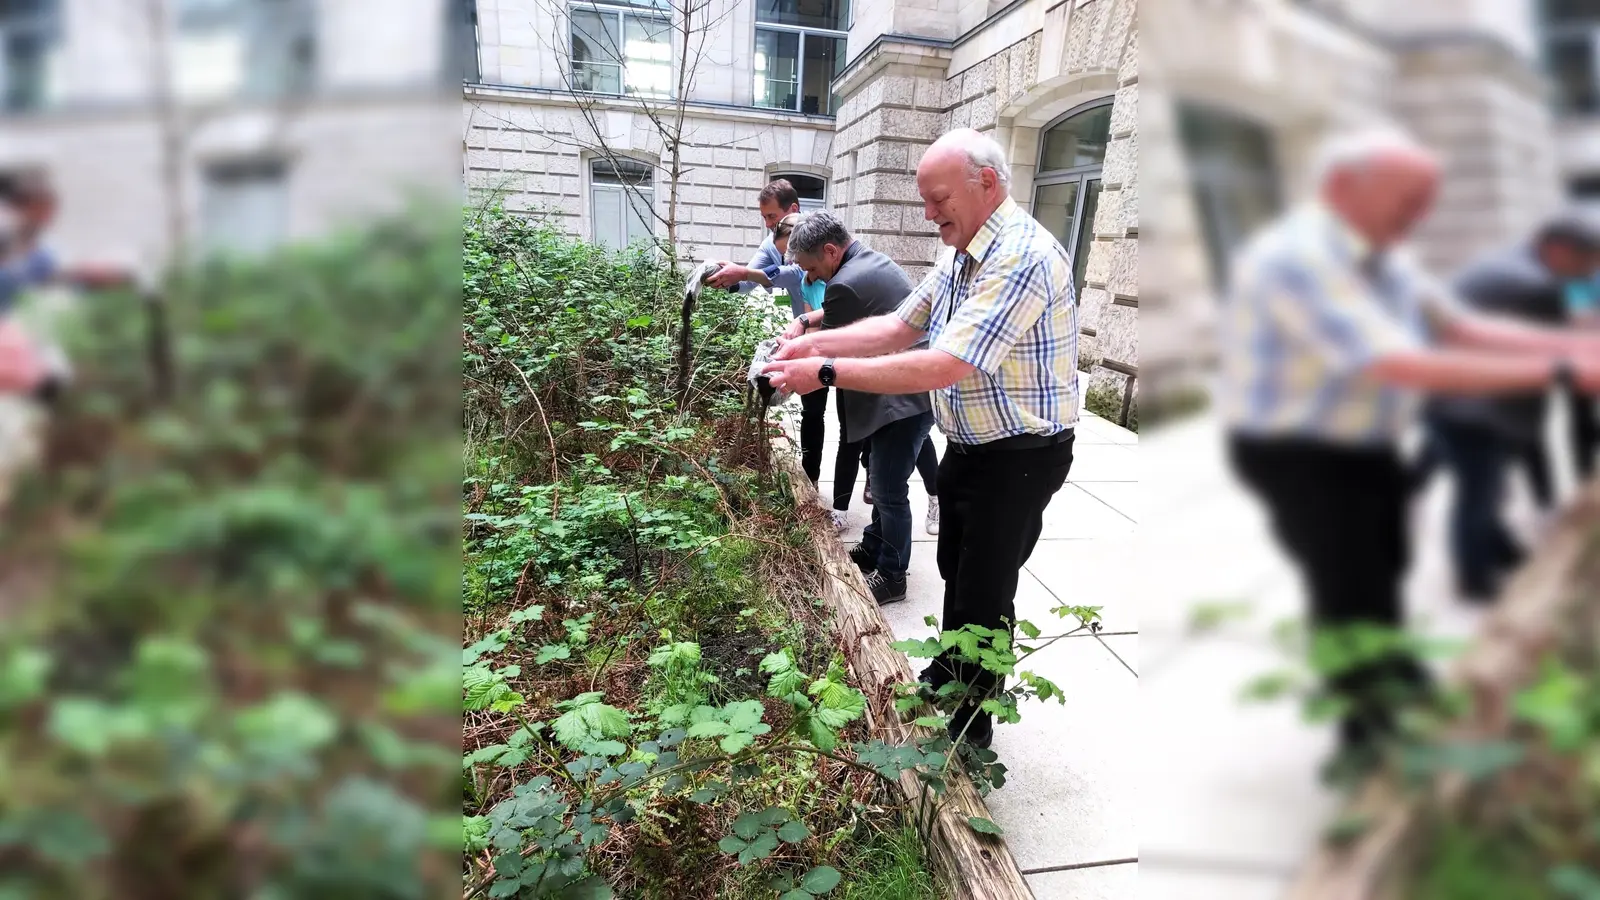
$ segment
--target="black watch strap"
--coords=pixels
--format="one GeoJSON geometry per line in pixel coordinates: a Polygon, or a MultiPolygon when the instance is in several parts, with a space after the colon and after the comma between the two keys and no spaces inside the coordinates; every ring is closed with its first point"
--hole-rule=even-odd
{"type": "Polygon", "coordinates": [[[1564,388],[1572,388],[1576,386],[1576,368],[1569,358],[1562,358],[1557,361],[1554,371],[1554,384],[1564,388]]]}

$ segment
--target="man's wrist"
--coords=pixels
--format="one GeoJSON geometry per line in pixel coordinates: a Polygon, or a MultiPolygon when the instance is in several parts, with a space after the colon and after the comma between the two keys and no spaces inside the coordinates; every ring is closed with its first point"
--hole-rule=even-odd
{"type": "Polygon", "coordinates": [[[1551,379],[1554,385],[1564,388],[1574,387],[1576,383],[1576,369],[1571,359],[1564,356],[1556,359],[1553,364],[1551,379]]]}

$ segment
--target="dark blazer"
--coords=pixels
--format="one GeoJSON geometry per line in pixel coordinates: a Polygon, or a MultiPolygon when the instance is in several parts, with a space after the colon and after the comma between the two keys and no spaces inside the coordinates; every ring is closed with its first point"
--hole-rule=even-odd
{"type": "MultiPolygon", "coordinates": [[[[823,302],[822,329],[839,328],[869,317],[892,313],[915,287],[903,269],[885,255],[867,247],[857,240],[847,248],[838,270],[828,281],[823,302]]],[[[873,394],[840,389],[837,393],[843,424],[843,440],[848,443],[860,442],[888,424],[930,411],[931,403],[928,392],[898,395],[873,394]]]]}

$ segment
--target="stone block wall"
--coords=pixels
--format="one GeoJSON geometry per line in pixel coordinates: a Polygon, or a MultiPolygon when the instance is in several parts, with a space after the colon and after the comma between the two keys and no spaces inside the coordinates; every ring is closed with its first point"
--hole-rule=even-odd
{"type": "MultiPolygon", "coordinates": [[[[650,118],[620,102],[594,112],[593,120],[606,132],[603,145],[586,115],[567,98],[547,95],[514,95],[487,89],[470,92],[464,107],[465,183],[480,195],[497,191],[509,211],[553,217],[572,233],[592,239],[589,164],[601,146],[658,166],[654,195],[656,213],[664,219],[668,214],[670,158],[650,118]]],[[[835,191],[830,165],[834,136],[831,130],[797,116],[784,118],[780,114],[695,111],[687,121],[680,156],[676,221],[680,252],[687,256],[725,258],[745,263],[763,238],[763,226],[756,208],[757,194],[775,172],[798,171],[829,179],[830,199],[835,191]]],[[[665,234],[664,225],[657,221],[656,234],[665,234]]]]}
{"type": "Polygon", "coordinates": [[[1401,55],[1395,102],[1397,116],[1443,157],[1444,176],[1436,206],[1419,229],[1415,240],[1423,261],[1445,276],[1486,252],[1527,236],[1543,217],[1561,205],[1562,186],[1553,134],[1554,118],[1542,92],[1545,85],[1529,64],[1498,46],[1455,38],[1417,47],[1401,55]]]}
{"type": "MultiPolygon", "coordinates": [[[[925,220],[914,174],[926,146],[948,131],[968,127],[990,135],[1012,153],[1013,195],[1025,208],[1032,204],[1032,178],[1038,154],[1038,122],[1026,118],[1059,105],[1058,113],[1094,96],[1114,96],[1112,141],[1105,164],[1104,186],[1087,264],[1088,284],[1080,298],[1081,356],[1135,372],[1138,364],[1137,66],[1135,0],[1073,0],[1048,12],[1042,2],[1015,8],[953,51],[883,42],[870,55],[854,62],[838,86],[842,101],[834,145],[835,205],[845,210],[847,223],[869,244],[899,262],[917,280],[947,251],[925,220]],[[1007,45],[994,46],[993,36],[1014,34],[1029,21],[1043,24],[1007,45]],[[980,58],[969,52],[974,41],[993,50],[980,58]],[[1047,60],[1045,46],[1056,48],[1047,60]]],[[[1094,367],[1093,382],[1120,390],[1127,375],[1101,365],[1094,367]]]]}
{"type": "Polygon", "coordinates": [[[944,69],[948,55],[922,47],[887,48],[882,44],[858,64],[839,89],[841,99],[833,145],[834,183],[829,203],[861,241],[896,260],[916,282],[931,271],[942,249],[935,228],[925,220],[923,205],[916,188],[915,172],[924,151],[946,128],[950,97],[944,69]]]}

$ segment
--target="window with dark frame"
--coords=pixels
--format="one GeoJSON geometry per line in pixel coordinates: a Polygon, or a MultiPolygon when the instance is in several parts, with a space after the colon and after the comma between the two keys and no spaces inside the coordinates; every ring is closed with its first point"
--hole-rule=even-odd
{"type": "Polygon", "coordinates": [[[756,23],[754,53],[754,103],[760,107],[789,110],[811,115],[834,115],[838,103],[830,85],[843,70],[851,11],[849,0],[756,0],[756,23]]]}
{"type": "Polygon", "coordinates": [[[786,178],[795,189],[798,196],[801,212],[825,209],[827,205],[826,189],[827,182],[819,177],[802,173],[784,172],[773,173],[769,181],[786,178]]]}
{"type": "Polygon", "coordinates": [[[590,163],[590,195],[592,238],[596,244],[620,250],[637,242],[652,240],[654,232],[654,171],[651,165],[622,157],[593,159],[590,163]]]}
{"type": "Polygon", "coordinates": [[[51,59],[60,44],[60,0],[0,0],[0,113],[16,113],[40,110],[48,104],[51,90],[49,81],[51,59]]]}
{"type": "Polygon", "coordinates": [[[284,241],[288,226],[288,167],[283,160],[271,158],[220,161],[209,165],[204,169],[201,208],[202,244],[212,252],[255,254],[268,252],[284,241]]]}
{"type": "Polygon", "coordinates": [[[476,0],[452,0],[446,5],[447,21],[445,32],[446,44],[447,77],[458,76],[461,83],[476,84],[482,81],[477,5],[476,0]]]}
{"type": "Polygon", "coordinates": [[[309,93],[315,85],[318,59],[316,0],[177,0],[176,23],[179,40],[203,41],[223,35],[238,41],[240,81],[236,93],[244,98],[268,100],[309,93]]]}
{"type": "Polygon", "coordinates": [[[1258,229],[1266,224],[1284,208],[1274,135],[1267,126],[1248,117],[1215,106],[1181,101],[1177,104],[1179,132],[1196,212],[1204,237],[1214,286],[1219,292],[1226,288],[1232,254],[1258,229]]]}
{"type": "Polygon", "coordinates": [[[1080,298],[1086,284],[1086,268],[1101,191],[1103,162],[1110,139],[1110,115],[1114,98],[1104,97],[1069,111],[1042,131],[1034,181],[1033,216],[1059,240],[1072,257],[1075,295],[1080,298]]]}
{"type": "Polygon", "coordinates": [[[1600,68],[1596,64],[1600,42],[1600,3],[1582,0],[1543,0],[1539,5],[1539,22],[1544,64],[1556,88],[1558,109],[1570,114],[1600,114],[1600,68]]]}
{"type": "Polygon", "coordinates": [[[672,23],[669,12],[659,12],[647,5],[635,6],[583,3],[574,5],[569,9],[571,74],[574,88],[586,92],[668,98],[673,94],[672,23]]]}

